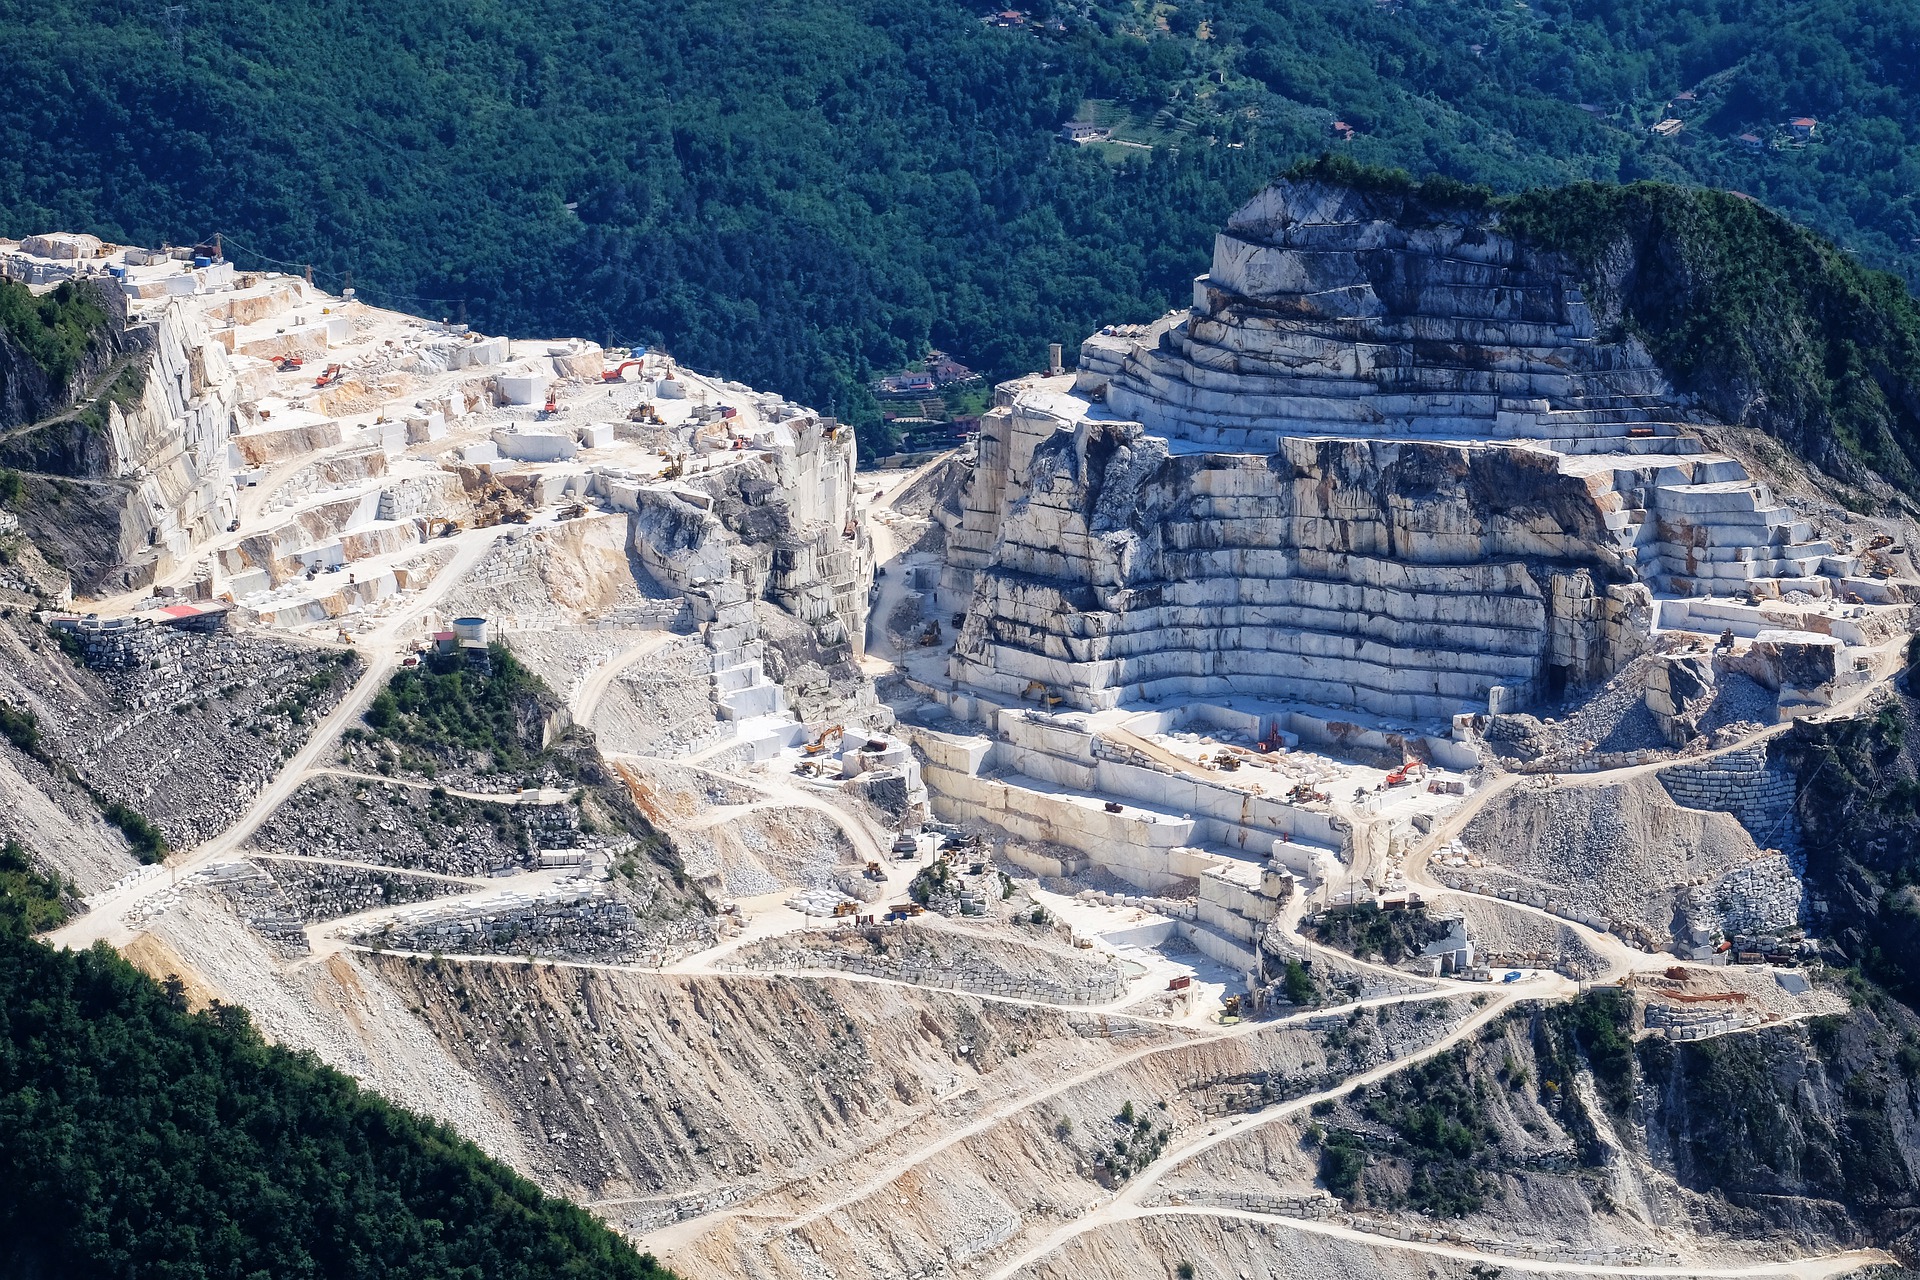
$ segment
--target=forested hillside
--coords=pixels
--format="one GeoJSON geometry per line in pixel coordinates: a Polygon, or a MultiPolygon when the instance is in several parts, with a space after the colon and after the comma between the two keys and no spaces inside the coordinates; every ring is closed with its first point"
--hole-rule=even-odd
{"type": "Polygon", "coordinates": [[[1920,7],[1897,0],[1191,0],[1178,4],[1037,2],[1019,27],[1000,28],[945,0],[698,0],[655,8],[436,0],[196,0],[174,8],[114,0],[7,1],[0,16],[0,232],[18,235],[62,226],[145,243],[222,233],[242,265],[310,262],[329,285],[351,280],[369,300],[500,328],[663,343],[682,358],[868,421],[863,382],[934,344],[995,375],[1035,366],[1048,340],[1075,343],[1099,322],[1145,318],[1181,301],[1224,213],[1295,158],[1336,145],[1362,160],[1487,182],[1503,190],[1569,179],[1665,178],[1741,188],[1833,236],[1868,262],[1913,273],[1920,225],[1920,7]],[[1112,139],[1076,149],[1058,135],[1075,118],[1112,129],[1112,139]],[[1648,132],[1682,91],[1685,128],[1670,138],[1648,132]],[[1819,119],[1811,141],[1785,128],[1798,115],[1819,119]],[[1335,143],[1336,118],[1356,132],[1335,143]]]}
{"type": "Polygon", "coordinates": [[[12,1277],[138,1276],[319,1278],[672,1280],[672,1275],[632,1249],[584,1210],[551,1197],[441,1126],[393,1107],[312,1058],[265,1044],[240,1008],[221,1006],[190,1014],[177,984],[157,985],[110,951],[57,952],[27,938],[25,930],[58,922],[60,886],[34,872],[17,844],[0,851],[0,1274],[12,1277]]]}

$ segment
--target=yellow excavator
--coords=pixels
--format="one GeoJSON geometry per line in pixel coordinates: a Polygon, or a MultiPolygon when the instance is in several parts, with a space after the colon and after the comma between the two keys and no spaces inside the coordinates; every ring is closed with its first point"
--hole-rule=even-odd
{"type": "Polygon", "coordinates": [[[1024,689],[1021,696],[1023,700],[1029,696],[1036,695],[1043,706],[1050,709],[1064,701],[1063,697],[1054,693],[1048,686],[1037,680],[1032,680],[1024,689]]]}

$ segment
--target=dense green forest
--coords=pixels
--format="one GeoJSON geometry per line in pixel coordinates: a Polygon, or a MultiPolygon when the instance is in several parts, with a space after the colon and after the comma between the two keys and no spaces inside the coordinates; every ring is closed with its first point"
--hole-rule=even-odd
{"type": "Polygon", "coordinates": [[[1502,226],[1530,241],[1568,254],[1624,324],[1641,337],[1677,386],[1699,396],[1720,418],[1765,430],[1832,474],[1857,478],[1863,464],[1911,496],[1920,496],[1920,305],[1899,277],[1869,269],[1822,238],[1751,200],[1720,192],[1644,182],[1622,186],[1585,183],[1521,194],[1502,202],[1502,226]]]}
{"type": "Polygon", "coordinates": [[[33,871],[16,845],[0,851],[0,1275],[23,1277],[91,1276],[253,1280],[480,1280],[672,1280],[583,1210],[546,1195],[445,1128],[388,1104],[311,1057],[266,1045],[239,1008],[218,1005],[190,1013],[177,983],[156,984],[103,946],[82,954],[55,951],[26,937],[26,930],[59,919],[58,886],[33,871]]]}
{"type": "Polygon", "coordinates": [[[120,0],[4,0],[0,24],[0,233],[67,227],[145,243],[222,233],[243,266],[312,262],[329,285],[351,280],[369,300],[499,328],[663,344],[687,362],[779,389],[865,424],[875,416],[864,382],[935,345],[996,376],[1036,366],[1048,340],[1074,344],[1100,322],[1145,318],[1181,301],[1223,214],[1294,159],[1328,147],[1335,118],[1354,126],[1354,157],[1513,189],[1573,179],[1664,179],[1738,188],[1783,209],[1876,264],[1913,274],[1920,233],[1920,8],[1905,0],[1106,0],[1037,0],[1020,28],[997,29],[972,8],[927,0],[703,0],[640,11],[597,5],[437,0],[196,0],[174,8],[120,0]],[[1073,118],[1109,124],[1114,140],[1076,149],[1057,134],[1073,118]],[[1686,128],[1670,139],[1648,131],[1683,90],[1686,128]],[[1820,121],[1810,142],[1792,138],[1784,122],[1804,114],[1820,121]]]}

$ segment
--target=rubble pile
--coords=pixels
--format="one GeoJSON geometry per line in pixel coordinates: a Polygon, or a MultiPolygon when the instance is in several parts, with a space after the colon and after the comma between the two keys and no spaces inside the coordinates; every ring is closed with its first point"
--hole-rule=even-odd
{"type": "Polygon", "coordinates": [[[1091,1005],[1112,1003],[1126,993],[1126,974],[1111,956],[1099,956],[1012,939],[998,939],[924,928],[910,923],[892,927],[793,934],[757,943],[739,953],[741,961],[752,969],[830,969],[919,985],[1056,1004],[1091,1005]]]}
{"type": "Polygon", "coordinates": [[[279,883],[263,867],[245,860],[219,864],[196,873],[181,884],[180,889],[204,888],[218,894],[244,923],[284,957],[295,958],[309,954],[311,947],[304,930],[304,922],[279,883]]]}
{"type": "Polygon", "coordinates": [[[1482,865],[1436,866],[1442,882],[1472,891],[1521,902],[1604,931],[1610,929],[1638,945],[1692,948],[1710,942],[1719,923],[1683,909],[1695,899],[1692,891],[1712,884],[1729,871],[1749,866],[1762,856],[1745,830],[1727,815],[1679,807],[1656,780],[1642,776],[1623,783],[1598,786],[1554,786],[1545,780],[1515,789],[1488,805],[1463,831],[1459,841],[1482,865]],[[1692,921],[1681,936],[1675,936],[1676,916],[1692,921]]]}
{"type": "Polygon", "coordinates": [[[645,662],[620,672],[609,687],[593,723],[602,745],[611,750],[677,758],[726,740],[729,727],[715,717],[716,702],[709,679],[714,655],[699,638],[679,640],[650,655],[645,662]]]}
{"type": "Polygon", "coordinates": [[[413,903],[473,892],[473,887],[450,879],[401,873],[377,868],[308,858],[258,856],[252,862],[266,872],[278,886],[292,914],[307,923],[330,920],[381,907],[413,903]]]}
{"type": "Polygon", "coordinates": [[[491,955],[623,963],[663,959],[712,942],[713,925],[703,917],[679,915],[651,919],[615,887],[563,888],[545,894],[513,893],[495,896],[467,910],[444,911],[425,907],[351,936],[363,945],[382,950],[459,955],[491,955]]]}
{"type": "Polygon", "coordinates": [[[517,805],[474,800],[449,794],[437,796],[420,787],[325,776],[308,780],[250,838],[249,847],[265,853],[297,854],[323,851],[339,859],[454,876],[488,875],[536,865],[536,846],[517,805]]]}
{"type": "Polygon", "coordinates": [[[290,643],[252,634],[172,633],[163,665],[98,672],[107,706],[64,706],[63,752],[100,791],[144,814],[159,826],[173,849],[189,849],[231,823],[352,684],[359,660],[347,651],[290,643]]]}

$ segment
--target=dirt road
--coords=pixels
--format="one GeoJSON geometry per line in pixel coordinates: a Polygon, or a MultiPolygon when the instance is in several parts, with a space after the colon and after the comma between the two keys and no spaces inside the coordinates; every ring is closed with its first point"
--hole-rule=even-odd
{"type": "Polygon", "coordinates": [[[398,646],[411,633],[416,621],[477,564],[497,539],[516,527],[498,526],[465,534],[453,559],[425,589],[363,639],[358,647],[366,661],[365,670],[339,703],[317,723],[311,736],[234,822],[218,835],[187,851],[169,858],[165,865],[171,876],[147,878],[89,899],[89,910],[44,938],[53,945],[78,949],[103,940],[119,948],[131,940],[140,929],[126,922],[126,913],[144,899],[164,891],[172,879],[231,856],[330,755],[340,735],[358,721],[367,706],[385,686],[402,659],[398,646]]]}

